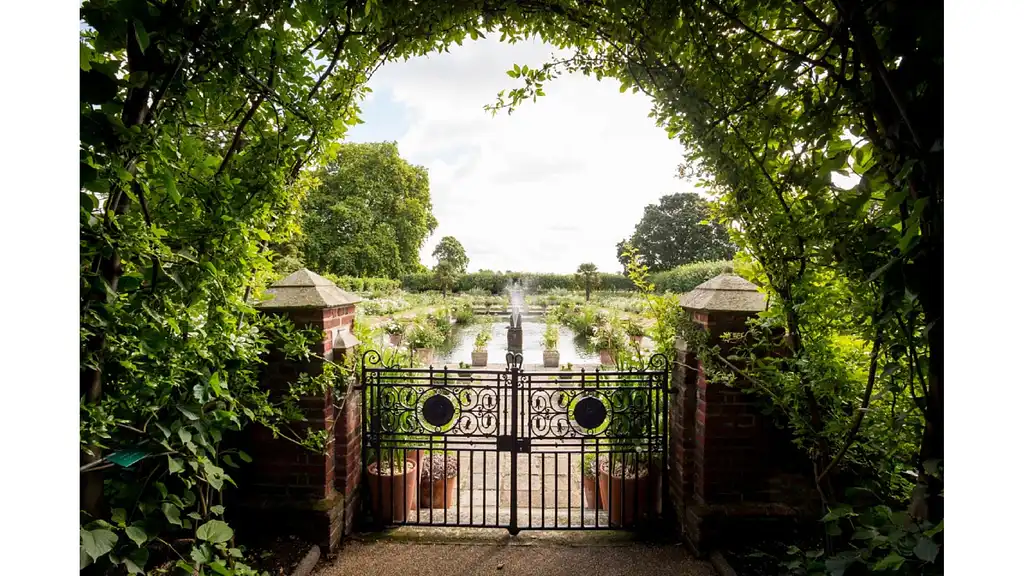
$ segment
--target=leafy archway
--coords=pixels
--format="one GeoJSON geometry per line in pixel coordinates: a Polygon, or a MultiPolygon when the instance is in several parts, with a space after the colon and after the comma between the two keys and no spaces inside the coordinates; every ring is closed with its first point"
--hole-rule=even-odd
{"type": "MultiPolygon", "coordinates": [[[[367,79],[388,60],[426,54],[494,31],[510,42],[535,34],[576,54],[537,69],[515,68],[509,74],[523,83],[497,96],[494,112],[543,95],[543,84],[568,70],[619,79],[626,89],[646,91],[656,103],[653,118],[690,150],[686,165],[717,195],[720,219],[739,224],[736,240],[777,298],[777,322],[787,330],[793,361],[780,367],[794,377],[779,384],[799,421],[822,480],[852,446],[862,422],[845,415],[854,385],[832,382],[819,358],[830,300],[848,298],[845,323],[874,345],[863,406],[871,405],[876,371],[920,414],[925,425],[919,458],[918,513],[935,521],[941,518],[941,481],[934,471],[943,451],[942,316],[942,262],[942,8],[922,1],[894,4],[839,0],[709,0],[689,2],[563,1],[306,1],[94,0],[82,5],[81,98],[82,463],[93,467],[104,449],[154,441],[199,462],[217,463],[216,434],[274,414],[256,385],[254,367],[266,342],[266,324],[247,303],[270,272],[268,245],[288,238],[297,202],[311,185],[307,168],[327,161],[358,114],[367,79]],[[861,185],[850,191],[833,185],[830,174],[841,169],[861,174],[861,185]],[[218,409],[185,415],[176,407],[196,403],[218,409]],[[834,294],[817,290],[823,281],[840,286],[834,294]],[[189,446],[193,433],[211,435],[189,446]]],[[[110,516],[102,507],[103,473],[83,473],[83,509],[96,518],[110,516]]],[[[199,467],[185,472],[187,485],[217,483],[216,470],[199,467]]]]}

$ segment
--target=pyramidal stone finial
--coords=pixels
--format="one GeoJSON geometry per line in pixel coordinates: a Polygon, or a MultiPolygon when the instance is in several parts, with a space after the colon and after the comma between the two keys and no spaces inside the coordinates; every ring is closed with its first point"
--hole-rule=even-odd
{"type": "Polygon", "coordinates": [[[692,311],[700,311],[711,312],[715,311],[752,313],[764,311],[766,307],[766,295],[759,291],[756,285],[729,271],[718,275],[699,285],[689,292],[680,296],[679,301],[683,308],[692,311]]]}
{"type": "Polygon", "coordinates": [[[319,275],[307,269],[303,268],[272,284],[266,292],[270,298],[259,303],[256,307],[268,309],[327,308],[354,304],[361,301],[359,297],[337,287],[334,283],[319,275]]]}

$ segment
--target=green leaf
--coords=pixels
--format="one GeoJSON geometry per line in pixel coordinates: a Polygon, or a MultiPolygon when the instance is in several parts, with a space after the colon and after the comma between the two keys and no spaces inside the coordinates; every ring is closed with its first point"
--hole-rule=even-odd
{"type": "Polygon", "coordinates": [[[87,45],[83,43],[80,43],[80,70],[87,71],[91,70],[91,60],[93,53],[92,49],[87,45]]]}
{"type": "Polygon", "coordinates": [[[130,526],[126,528],[126,535],[140,547],[144,545],[148,538],[145,530],[136,526],[130,526]]]}
{"type": "Polygon", "coordinates": [[[271,237],[270,236],[265,230],[261,229],[257,229],[256,232],[258,237],[263,240],[266,241],[270,241],[271,237]]]}
{"type": "Polygon", "coordinates": [[[144,53],[148,47],[150,42],[148,34],[145,29],[143,25],[140,21],[136,20],[135,23],[135,34],[139,44],[140,49],[144,53]]]}
{"type": "Polygon", "coordinates": [[[210,564],[210,568],[215,572],[224,576],[231,576],[231,571],[226,568],[221,562],[217,561],[210,564]]]}
{"type": "Polygon", "coordinates": [[[192,421],[199,420],[199,416],[191,409],[178,405],[177,408],[185,417],[192,421]]]}
{"type": "Polygon", "coordinates": [[[80,546],[80,570],[83,570],[91,564],[92,564],[92,558],[88,554],[85,549],[85,548],[80,546]]]}
{"type": "Polygon", "coordinates": [[[178,431],[179,438],[181,439],[182,443],[186,443],[190,442],[192,438],[191,434],[186,428],[182,427],[178,431]]]}
{"type": "Polygon", "coordinates": [[[104,529],[88,531],[90,530],[80,530],[82,541],[82,546],[87,554],[94,560],[98,559],[111,551],[117,542],[118,538],[114,532],[104,529]]]}
{"type": "Polygon", "coordinates": [[[169,472],[173,474],[177,474],[183,470],[183,464],[181,460],[168,456],[168,462],[169,472]]]}
{"type": "Polygon", "coordinates": [[[895,552],[893,552],[872,566],[872,571],[880,571],[900,568],[905,560],[902,556],[895,552]]]}
{"type": "Polygon", "coordinates": [[[126,522],[126,513],[125,509],[121,508],[117,508],[112,510],[111,517],[112,521],[117,525],[123,527],[126,522]]]}
{"type": "Polygon", "coordinates": [[[163,503],[161,507],[164,514],[170,524],[181,526],[180,511],[178,507],[171,503],[167,502],[168,503],[163,503]]]}
{"type": "Polygon", "coordinates": [[[147,548],[139,548],[127,556],[123,561],[127,569],[130,574],[145,574],[145,566],[148,560],[149,552],[147,548]]]}
{"type": "Polygon", "coordinates": [[[215,506],[211,506],[210,511],[215,514],[219,516],[223,514],[225,510],[224,506],[220,505],[213,505],[215,506]]]}
{"type": "Polygon", "coordinates": [[[935,543],[932,539],[925,537],[920,537],[913,550],[914,554],[920,559],[930,563],[934,563],[939,553],[939,545],[935,543]]]}
{"type": "Polygon", "coordinates": [[[164,183],[166,192],[168,196],[175,204],[179,204],[181,199],[181,194],[177,191],[175,179],[171,173],[165,173],[164,183]]]}
{"type": "Polygon", "coordinates": [[[212,556],[209,545],[203,544],[192,549],[190,556],[193,560],[200,564],[207,564],[212,560],[212,556]]]}
{"type": "Polygon", "coordinates": [[[855,515],[850,506],[844,505],[838,505],[827,513],[821,520],[825,522],[829,522],[837,520],[841,518],[855,515]]]}
{"type": "Polygon", "coordinates": [[[214,372],[211,376],[209,380],[209,385],[213,390],[216,396],[220,397],[223,393],[223,390],[220,384],[220,379],[219,372],[214,372]]]}
{"type": "Polygon", "coordinates": [[[854,558],[846,557],[837,557],[833,558],[825,559],[825,567],[829,572],[829,576],[843,576],[846,570],[852,562],[854,558]]]}
{"type": "Polygon", "coordinates": [[[223,543],[229,541],[233,536],[233,531],[225,522],[218,520],[212,520],[198,527],[196,535],[198,539],[214,543],[223,543]]]}
{"type": "Polygon", "coordinates": [[[246,452],[239,450],[238,455],[240,459],[244,462],[248,463],[252,462],[252,459],[246,452]]]}
{"type": "Polygon", "coordinates": [[[895,373],[900,367],[898,363],[890,363],[885,366],[882,374],[882,378],[886,378],[895,373]]]}

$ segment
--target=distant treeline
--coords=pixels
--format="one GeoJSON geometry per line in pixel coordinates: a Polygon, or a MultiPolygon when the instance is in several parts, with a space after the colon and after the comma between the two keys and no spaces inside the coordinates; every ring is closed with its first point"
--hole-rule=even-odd
{"type": "MultiPolygon", "coordinates": [[[[483,271],[461,275],[453,288],[455,292],[467,292],[474,289],[501,295],[515,277],[531,291],[545,291],[557,289],[576,290],[580,288],[575,274],[512,273],[483,271]]],[[[406,274],[401,279],[377,278],[362,278],[349,276],[323,275],[342,289],[350,291],[387,292],[401,288],[409,292],[440,291],[436,276],[431,272],[406,274]]],[[[651,275],[651,280],[659,292],[685,293],[698,285],[731,267],[729,260],[688,264],[651,275]]],[[[603,291],[631,291],[636,289],[631,280],[622,274],[600,273],[600,285],[596,288],[603,291]]]]}
{"type": "MultiPolygon", "coordinates": [[[[461,275],[453,288],[457,292],[466,292],[477,289],[494,294],[503,293],[513,279],[517,279],[531,291],[544,291],[556,289],[574,290],[579,288],[575,274],[510,273],[481,271],[461,275]]],[[[433,272],[407,274],[401,278],[402,288],[411,292],[440,290],[433,272]]],[[[626,291],[635,289],[633,283],[625,276],[620,274],[600,273],[600,290],[626,291]]]]}

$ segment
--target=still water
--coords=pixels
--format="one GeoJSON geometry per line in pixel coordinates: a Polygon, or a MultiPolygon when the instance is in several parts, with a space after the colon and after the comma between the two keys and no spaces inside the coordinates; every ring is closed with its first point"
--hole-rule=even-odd
{"type": "MultiPolygon", "coordinates": [[[[467,326],[455,326],[448,344],[435,352],[435,364],[446,363],[471,362],[471,354],[476,336],[482,330],[489,330],[492,338],[487,347],[489,363],[504,363],[507,343],[507,335],[508,321],[503,322],[479,323],[467,326]]],[[[584,338],[576,338],[571,330],[563,326],[558,326],[559,334],[558,350],[560,354],[559,365],[572,364],[594,363],[599,361],[599,355],[584,338]]],[[[524,317],[521,324],[523,332],[523,364],[542,364],[543,336],[545,324],[524,317]]]]}

